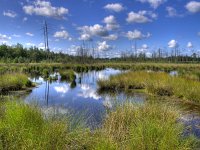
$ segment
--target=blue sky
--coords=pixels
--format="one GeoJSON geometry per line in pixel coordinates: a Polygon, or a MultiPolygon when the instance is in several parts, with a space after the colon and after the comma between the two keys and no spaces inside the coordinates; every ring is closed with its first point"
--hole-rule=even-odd
{"type": "Polygon", "coordinates": [[[200,1],[182,0],[99,0],[17,0],[0,0],[0,18],[1,22],[0,35],[0,43],[5,43],[9,45],[20,43],[27,47],[34,45],[42,48],[44,47],[42,26],[45,19],[47,21],[49,29],[50,49],[53,51],[61,51],[72,54],[76,52],[77,48],[84,43],[85,47],[92,48],[101,53],[106,53],[109,55],[117,55],[122,52],[132,52],[133,50],[134,41],[137,41],[137,51],[150,54],[159,48],[161,48],[169,52],[175,47],[179,47],[182,51],[183,54],[189,53],[193,50],[200,51],[200,1]]]}

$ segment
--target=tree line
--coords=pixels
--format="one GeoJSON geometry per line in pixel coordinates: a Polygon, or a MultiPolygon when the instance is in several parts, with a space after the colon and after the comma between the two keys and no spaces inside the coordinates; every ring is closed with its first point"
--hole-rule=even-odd
{"type": "Polygon", "coordinates": [[[147,57],[145,53],[141,53],[136,55],[127,55],[126,53],[122,53],[120,57],[118,58],[106,58],[92,57],[94,56],[86,52],[88,50],[81,47],[77,50],[77,54],[78,55],[74,56],[60,52],[57,53],[52,51],[46,51],[37,47],[24,48],[22,44],[18,44],[11,46],[10,46],[3,44],[4,45],[0,45],[0,62],[3,63],[38,63],[42,62],[63,63],[84,63],[105,62],[122,62],[126,61],[131,62],[200,62],[200,58],[194,52],[191,56],[183,55],[164,55],[160,48],[157,52],[152,53],[152,56],[148,57],[147,57]]]}

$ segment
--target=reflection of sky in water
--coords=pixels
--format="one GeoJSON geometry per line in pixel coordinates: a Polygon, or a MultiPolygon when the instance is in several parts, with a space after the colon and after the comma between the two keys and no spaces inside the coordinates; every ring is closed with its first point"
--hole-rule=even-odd
{"type": "MultiPolygon", "coordinates": [[[[49,91],[48,102],[45,95],[48,90],[48,85],[43,78],[39,77],[38,79],[34,79],[33,81],[39,84],[38,87],[33,89],[32,92],[24,99],[28,103],[36,103],[44,109],[42,110],[46,113],[52,113],[56,114],[61,113],[61,114],[70,112],[74,114],[84,114],[87,118],[88,122],[97,125],[102,119],[107,109],[113,108],[114,103],[119,103],[122,99],[126,100],[128,98],[124,94],[120,94],[116,97],[112,97],[108,95],[99,95],[97,92],[97,80],[102,79],[107,79],[111,75],[120,74],[122,71],[111,69],[106,69],[101,71],[91,71],[87,73],[83,73],[77,74],[76,84],[76,88],[71,88],[69,83],[58,80],[53,82],[49,83],[49,91]]],[[[136,95],[131,98],[135,101],[143,101],[143,96],[142,98],[138,95],[136,95]]]]}
{"type": "Polygon", "coordinates": [[[180,120],[184,125],[185,126],[184,135],[190,135],[188,134],[192,133],[199,138],[200,138],[200,116],[196,114],[185,114],[187,115],[183,115],[180,119],[180,120]]]}
{"type": "MultiPolygon", "coordinates": [[[[96,92],[97,90],[97,81],[100,79],[107,79],[111,75],[120,74],[122,71],[111,69],[107,69],[100,71],[91,71],[87,73],[83,73],[77,74],[76,85],[73,89],[70,83],[60,81],[60,78],[56,81],[49,83],[49,91],[48,102],[45,95],[48,90],[48,85],[44,79],[40,77],[37,79],[32,80],[40,85],[36,88],[34,88],[30,94],[24,100],[29,103],[36,103],[42,107],[43,112],[47,115],[57,115],[55,116],[61,115],[72,114],[83,118],[90,127],[98,126],[101,122],[107,111],[113,108],[117,105],[125,101],[130,101],[139,104],[143,104],[146,97],[143,93],[136,93],[131,95],[127,95],[123,93],[116,94],[115,96],[109,96],[113,94],[104,94],[100,95],[96,92]]],[[[184,134],[187,135],[190,133],[194,133],[196,136],[200,137],[200,117],[191,117],[191,112],[189,116],[185,115],[180,118],[181,122],[185,123],[186,129],[184,134]]],[[[177,71],[173,71],[169,74],[173,76],[177,75],[177,71]]]]}

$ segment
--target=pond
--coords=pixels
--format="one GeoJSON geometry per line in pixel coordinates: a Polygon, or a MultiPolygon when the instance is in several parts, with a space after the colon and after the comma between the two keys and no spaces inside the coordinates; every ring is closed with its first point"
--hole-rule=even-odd
{"type": "MultiPolygon", "coordinates": [[[[125,72],[123,71],[110,68],[99,71],[91,71],[83,73],[76,74],[76,80],[71,83],[65,81],[61,81],[60,77],[58,75],[58,80],[52,81],[50,82],[45,80],[41,77],[31,78],[32,81],[37,83],[39,85],[31,91],[25,98],[26,103],[35,103],[41,107],[43,112],[47,115],[57,115],[55,116],[64,115],[71,115],[76,116],[77,120],[84,120],[87,126],[91,128],[96,128],[100,126],[108,111],[114,109],[116,105],[118,105],[126,101],[130,101],[139,104],[144,104],[147,98],[147,95],[143,93],[137,93],[139,92],[129,94],[120,92],[113,94],[109,92],[107,93],[99,94],[97,91],[98,88],[97,81],[101,79],[107,79],[109,76],[119,74],[125,72]]],[[[192,108],[185,111],[184,115],[179,119],[184,123],[186,127],[185,134],[193,133],[200,138],[200,115],[195,112],[192,108]]],[[[171,74],[174,75],[174,73],[171,74]]]]}
{"type": "Polygon", "coordinates": [[[126,94],[121,93],[114,96],[109,95],[111,94],[98,94],[97,91],[98,86],[97,83],[98,80],[107,78],[111,75],[115,75],[124,72],[122,71],[109,68],[101,71],[92,71],[85,73],[76,74],[77,77],[75,82],[70,83],[65,81],[61,81],[60,77],[58,77],[58,80],[50,82],[45,80],[41,77],[31,79],[32,81],[37,83],[39,85],[32,90],[30,94],[25,98],[25,102],[30,103],[35,103],[41,107],[45,114],[63,115],[67,114],[74,115],[81,117],[83,120],[87,120],[86,124],[90,127],[98,127],[101,123],[106,114],[106,112],[113,108],[113,105],[121,103],[124,100],[130,100],[137,103],[143,103],[145,99],[145,95],[138,93],[127,96],[126,94]]]}

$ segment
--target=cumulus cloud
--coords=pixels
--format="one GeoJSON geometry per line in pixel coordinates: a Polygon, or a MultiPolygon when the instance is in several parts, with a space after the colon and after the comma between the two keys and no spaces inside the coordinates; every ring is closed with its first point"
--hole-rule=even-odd
{"type": "Polygon", "coordinates": [[[155,9],[157,8],[167,0],[137,0],[143,3],[149,3],[151,6],[152,7],[155,9]]]}
{"type": "Polygon", "coordinates": [[[166,10],[168,13],[168,17],[182,17],[183,15],[177,13],[177,10],[175,8],[169,6],[165,8],[167,9],[166,10]]]}
{"type": "Polygon", "coordinates": [[[103,39],[108,40],[112,40],[113,41],[118,39],[118,35],[116,34],[111,34],[105,37],[103,37],[103,39]]]}
{"type": "Polygon", "coordinates": [[[143,44],[142,46],[142,50],[143,49],[147,50],[149,48],[147,44],[143,44]]]}
{"type": "Polygon", "coordinates": [[[124,8],[122,5],[123,4],[117,3],[112,3],[110,4],[106,4],[108,5],[104,6],[104,9],[106,9],[110,11],[116,12],[120,12],[125,9],[124,8]]]}
{"type": "Polygon", "coordinates": [[[150,11],[146,11],[145,10],[141,11],[137,12],[138,13],[131,11],[132,12],[128,13],[128,17],[126,19],[127,22],[130,23],[144,23],[151,22],[155,19],[157,18],[157,14],[154,13],[150,11]]]}
{"type": "Polygon", "coordinates": [[[96,36],[105,37],[109,35],[108,31],[101,25],[97,24],[96,24],[92,26],[83,26],[78,28],[79,31],[80,29],[81,33],[82,34],[87,34],[91,36],[96,36]]]}
{"type": "Polygon", "coordinates": [[[39,49],[45,49],[45,44],[43,43],[39,43],[38,46],[39,49]]]}
{"type": "Polygon", "coordinates": [[[18,15],[13,11],[9,10],[8,11],[4,11],[3,14],[3,15],[9,17],[14,18],[18,15]]]}
{"type": "Polygon", "coordinates": [[[77,55],[80,50],[81,47],[76,45],[71,45],[66,51],[68,54],[73,55],[77,55]]]}
{"type": "Polygon", "coordinates": [[[4,34],[0,34],[0,42],[6,44],[4,43],[8,43],[8,41],[12,39],[11,37],[4,34]]]}
{"type": "Polygon", "coordinates": [[[176,40],[172,40],[168,42],[168,47],[170,48],[174,48],[178,47],[178,42],[176,40]]]}
{"type": "Polygon", "coordinates": [[[195,1],[191,1],[187,3],[185,7],[188,11],[192,13],[196,13],[200,12],[200,2],[195,1]]]}
{"type": "Polygon", "coordinates": [[[50,2],[46,1],[38,0],[33,3],[34,4],[24,6],[23,9],[24,10],[26,14],[33,15],[33,14],[41,16],[49,17],[60,18],[64,18],[65,15],[69,13],[69,10],[67,8],[61,7],[53,7],[50,2]]]}
{"type": "Polygon", "coordinates": [[[26,35],[29,36],[33,37],[35,35],[33,33],[27,32],[26,35]]]}
{"type": "Polygon", "coordinates": [[[92,38],[90,34],[85,33],[81,34],[81,36],[79,38],[79,40],[88,41],[92,41],[92,38]]]}
{"type": "Polygon", "coordinates": [[[54,37],[57,38],[64,39],[68,39],[69,40],[70,39],[69,34],[67,31],[63,30],[62,31],[58,31],[54,33],[54,37]]]}
{"type": "Polygon", "coordinates": [[[187,48],[193,48],[193,46],[192,42],[188,42],[187,44],[187,48]]]}
{"type": "Polygon", "coordinates": [[[106,25],[106,29],[109,30],[114,30],[119,28],[119,25],[116,20],[114,16],[112,15],[105,17],[103,21],[106,25]]]}
{"type": "Polygon", "coordinates": [[[133,30],[135,31],[129,31],[126,33],[126,37],[130,40],[139,40],[144,38],[148,38],[152,35],[149,33],[146,34],[146,35],[142,33],[142,32],[138,30],[133,30]]]}
{"type": "Polygon", "coordinates": [[[100,51],[105,51],[111,49],[111,46],[106,43],[108,42],[104,41],[102,42],[98,42],[97,45],[97,49],[100,51]]]}

